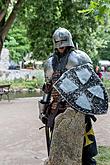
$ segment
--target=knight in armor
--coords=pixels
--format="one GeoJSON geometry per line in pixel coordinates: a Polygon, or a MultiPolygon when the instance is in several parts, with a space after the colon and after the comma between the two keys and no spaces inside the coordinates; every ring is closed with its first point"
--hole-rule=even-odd
{"type": "MultiPolygon", "coordinates": [[[[79,66],[84,64],[88,64],[92,66],[92,62],[88,55],[84,52],[80,50],[75,50],[75,47],[73,42],[71,33],[66,29],[60,27],[54,32],[53,36],[54,50],[53,54],[49,57],[45,63],[44,67],[45,79],[45,83],[43,87],[43,90],[44,94],[42,102],[46,105],[51,101],[51,103],[48,110],[48,114],[44,109],[41,113],[40,117],[43,123],[46,123],[47,125],[51,130],[52,131],[54,127],[54,120],[57,115],[64,112],[69,106],[67,102],[63,100],[59,93],[53,88],[53,84],[59,79],[64,72],[72,68],[73,67],[79,66]]],[[[86,128],[84,138],[83,150],[82,161],[82,165],[96,165],[96,161],[93,157],[97,155],[97,149],[95,137],[94,132],[92,126],[91,119],[95,120],[95,116],[94,118],[89,115],[85,114],[85,118],[86,128]],[[88,134],[88,141],[86,138],[88,134]]]]}

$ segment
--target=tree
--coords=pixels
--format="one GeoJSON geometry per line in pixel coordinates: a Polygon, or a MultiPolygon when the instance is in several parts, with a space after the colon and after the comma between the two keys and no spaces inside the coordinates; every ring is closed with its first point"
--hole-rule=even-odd
{"type": "MultiPolygon", "coordinates": [[[[20,3],[20,7],[23,4],[23,5],[21,9],[19,6],[19,10],[15,12],[15,13],[19,11],[20,10],[19,14],[17,17],[19,20],[19,22],[23,22],[28,33],[28,38],[31,45],[31,50],[29,51],[33,52],[33,58],[38,58],[36,59],[42,60],[46,59],[49,54],[53,51],[52,36],[54,30],[61,26],[66,28],[72,32],[73,38],[75,44],[78,43],[80,49],[82,49],[85,51],[96,61],[96,57],[98,53],[98,47],[102,48],[98,41],[99,39],[97,32],[97,28],[101,23],[104,30],[105,25],[106,24],[108,19],[109,7],[107,6],[108,0],[100,0],[96,2],[89,0],[81,0],[75,1],[71,0],[65,1],[67,0],[54,0],[56,1],[48,0],[34,1],[26,0],[22,4],[22,0],[15,1],[20,3]],[[93,44],[96,43],[98,44],[93,44]]],[[[5,31],[5,24],[8,20],[12,12],[9,14],[5,14],[3,18],[1,16],[3,15],[1,14],[0,15],[0,21],[1,19],[0,26],[1,27],[2,27],[0,31],[1,41],[1,45],[3,45],[4,40],[6,37],[6,35],[3,35],[3,31],[5,31]]],[[[0,13],[2,10],[4,11],[8,11],[9,1],[1,0],[3,1],[0,1],[2,8],[0,8],[0,13]],[[8,10],[4,10],[2,9],[6,9],[8,10]]],[[[17,3],[13,0],[11,6],[13,6],[12,10],[10,11],[14,11],[14,6],[17,6],[17,3]]],[[[8,34],[12,36],[12,33],[8,34]]],[[[15,52],[14,54],[18,55],[15,52]]],[[[10,38],[9,36],[8,39],[10,38]]]]}
{"type": "Polygon", "coordinates": [[[27,22],[28,37],[29,37],[31,44],[31,49],[33,53],[33,57],[42,60],[40,59],[45,59],[47,56],[52,50],[52,34],[56,26],[54,25],[58,24],[59,14],[59,9],[60,1],[57,0],[54,2],[50,0],[48,1],[43,0],[41,1],[36,1],[32,2],[27,6],[27,13],[30,13],[30,17],[28,17],[26,22],[27,22]],[[28,7],[29,5],[30,7],[29,9],[28,7]]]}
{"type": "Polygon", "coordinates": [[[110,60],[110,26],[107,26],[107,29],[104,30],[102,34],[103,35],[102,38],[102,46],[98,48],[98,52],[100,59],[105,60],[110,60]]]}
{"type": "Polygon", "coordinates": [[[9,49],[10,53],[10,58],[16,62],[22,61],[24,56],[26,56],[27,52],[28,54],[30,49],[30,44],[28,39],[27,36],[27,31],[24,24],[21,22],[23,21],[19,21],[18,16],[16,20],[14,23],[9,31],[9,32],[5,40],[4,45],[5,47],[9,49]]]}
{"type": "Polygon", "coordinates": [[[17,1],[13,0],[14,1],[8,0],[0,0],[0,7],[1,5],[0,10],[0,53],[3,46],[3,44],[8,32],[11,27],[11,26],[13,23],[16,17],[17,13],[20,9],[21,6],[23,2],[23,0],[15,0],[17,1]],[[10,12],[9,8],[11,4],[11,10],[10,12]]]}
{"type": "Polygon", "coordinates": [[[73,39],[75,43],[77,42],[79,43],[79,47],[84,49],[88,51],[88,46],[87,41],[92,39],[90,35],[93,30],[97,28],[97,24],[94,18],[93,14],[89,13],[90,14],[86,15],[78,13],[78,10],[82,10],[83,8],[87,8],[87,4],[89,4],[89,1],[84,0],[80,0],[77,2],[69,0],[68,1],[64,0],[57,0],[53,1],[49,0],[43,0],[38,2],[35,1],[30,3],[30,9],[28,8],[26,12],[29,12],[30,16],[28,19],[27,23],[28,29],[28,35],[31,42],[31,48],[35,58],[39,59],[43,59],[47,58],[47,57],[52,50],[52,35],[54,30],[61,26],[66,28],[71,31],[73,35],[73,39]]]}
{"type": "Polygon", "coordinates": [[[95,19],[102,24],[106,22],[104,21],[107,21],[107,19],[110,13],[110,5],[108,4],[110,4],[109,0],[99,0],[97,1],[91,0],[89,5],[88,5],[87,9],[84,9],[78,12],[83,13],[86,15],[89,13],[95,14],[94,15],[95,19]]]}

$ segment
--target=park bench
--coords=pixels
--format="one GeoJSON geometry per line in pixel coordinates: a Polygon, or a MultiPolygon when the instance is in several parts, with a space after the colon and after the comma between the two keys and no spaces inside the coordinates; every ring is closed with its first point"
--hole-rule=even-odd
{"type": "Polygon", "coordinates": [[[4,84],[0,85],[0,102],[1,100],[3,95],[6,95],[9,102],[10,100],[9,96],[10,88],[11,84],[4,84]]]}

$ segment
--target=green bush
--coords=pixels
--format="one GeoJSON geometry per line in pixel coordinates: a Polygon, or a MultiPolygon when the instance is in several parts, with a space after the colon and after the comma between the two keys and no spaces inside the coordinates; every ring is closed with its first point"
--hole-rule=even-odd
{"type": "MultiPolygon", "coordinates": [[[[11,88],[21,88],[19,89],[23,88],[32,89],[37,88],[41,88],[42,87],[44,83],[44,79],[42,75],[40,74],[38,75],[34,78],[31,80],[27,79],[25,80],[21,78],[20,79],[16,79],[12,81],[0,81],[0,84],[11,84],[11,88]],[[39,78],[36,78],[37,77],[39,78]]],[[[110,80],[103,80],[103,85],[104,83],[105,88],[108,88],[106,89],[110,88],[110,80]]]]}
{"type": "Polygon", "coordinates": [[[11,84],[11,88],[16,89],[16,88],[19,89],[17,88],[21,89],[25,88],[26,89],[30,89],[41,88],[44,82],[43,78],[37,78],[39,79],[35,78],[31,80],[16,79],[12,81],[0,81],[0,84],[11,84]]]}

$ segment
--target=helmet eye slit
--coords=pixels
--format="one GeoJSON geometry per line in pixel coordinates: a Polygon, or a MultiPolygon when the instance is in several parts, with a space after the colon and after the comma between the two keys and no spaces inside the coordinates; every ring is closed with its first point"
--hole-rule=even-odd
{"type": "Polygon", "coordinates": [[[67,41],[67,39],[63,40],[55,41],[55,43],[62,42],[63,41],[67,41]]]}

